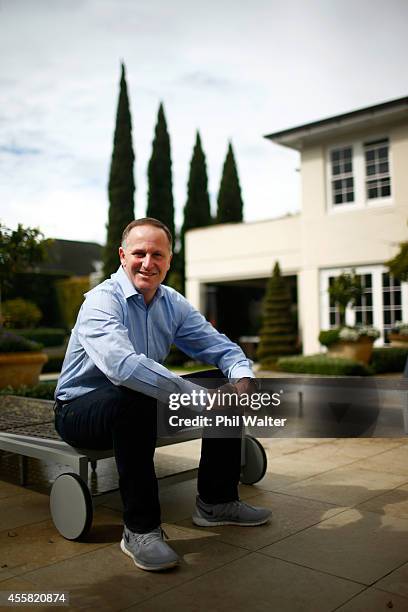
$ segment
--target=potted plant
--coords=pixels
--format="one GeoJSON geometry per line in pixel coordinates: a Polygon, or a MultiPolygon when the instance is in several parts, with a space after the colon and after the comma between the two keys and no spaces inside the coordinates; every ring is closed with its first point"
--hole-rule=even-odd
{"type": "Polygon", "coordinates": [[[319,339],[320,343],[328,348],[327,355],[330,357],[342,357],[356,360],[365,364],[368,364],[371,358],[374,341],[381,334],[375,328],[361,325],[352,327],[346,324],[346,312],[348,307],[354,307],[357,301],[361,296],[363,291],[360,280],[354,270],[350,273],[344,272],[334,279],[328,290],[330,298],[333,300],[337,307],[339,312],[340,323],[339,327],[329,330],[320,332],[319,339]]]}
{"type": "Polygon", "coordinates": [[[37,384],[39,379],[39,375],[44,364],[48,359],[46,354],[41,350],[43,346],[0,328],[0,388],[4,388],[8,386],[15,387],[23,385],[31,386],[37,384]]]}
{"type": "Polygon", "coordinates": [[[401,321],[397,321],[392,328],[388,336],[392,347],[396,347],[407,348],[408,346],[408,324],[401,321]]]}
{"type": "Polygon", "coordinates": [[[380,336],[380,332],[376,328],[365,326],[357,326],[353,327],[347,326],[342,326],[337,328],[320,332],[319,337],[320,343],[328,348],[327,357],[341,357],[355,360],[367,364],[370,362],[374,341],[380,336]]]}

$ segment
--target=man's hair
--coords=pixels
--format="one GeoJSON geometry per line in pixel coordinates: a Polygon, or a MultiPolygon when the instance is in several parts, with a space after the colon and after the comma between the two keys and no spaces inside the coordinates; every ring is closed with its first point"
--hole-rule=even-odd
{"type": "Polygon", "coordinates": [[[172,252],[172,235],[170,231],[166,225],[160,221],[154,218],[148,217],[134,220],[127,225],[122,234],[122,238],[121,242],[122,248],[126,248],[126,241],[129,234],[131,230],[135,227],[149,225],[163,230],[168,238],[170,249],[172,252]]]}

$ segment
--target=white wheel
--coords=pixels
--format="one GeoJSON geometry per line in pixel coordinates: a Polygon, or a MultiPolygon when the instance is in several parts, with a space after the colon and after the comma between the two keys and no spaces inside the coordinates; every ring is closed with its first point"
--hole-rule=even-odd
{"type": "Polygon", "coordinates": [[[93,512],[92,498],[89,489],[82,479],[76,473],[65,473],[57,477],[52,487],[50,498],[50,509],[52,518],[55,526],[61,535],[68,540],[78,540],[86,534],[92,524],[93,512]]]}
{"type": "Polygon", "coordinates": [[[245,447],[245,463],[241,468],[241,476],[240,480],[242,484],[254,484],[260,481],[265,474],[267,467],[267,459],[265,451],[263,447],[258,440],[251,436],[246,435],[244,439],[245,447]]]}

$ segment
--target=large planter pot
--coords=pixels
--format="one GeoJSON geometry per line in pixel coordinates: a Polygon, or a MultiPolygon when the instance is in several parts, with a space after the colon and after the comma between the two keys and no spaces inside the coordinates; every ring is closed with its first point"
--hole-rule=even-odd
{"type": "Polygon", "coordinates": [[[396,333],[390,333],[388,337],[389,337],[390,343],[392,347],[407,348],[408,348],[408,335],[396,333]]]}
{"type": "Polygon", "coordinates": [[[331,357],[352,359],[361,362],[365,364],[369,364],[372,355],[374,340],[364,337],[356,341],[351,341],[341,340],[331,345],[328,349],[328,356],[331,357]]]}
{"type": "Polygon", "coordinates": [[[0,388],[4,388],[8,386],[17,387],[21,385],[31,386],[38,383],[41,370],[44,364],[48,359],[47,355],[42,352],[18,352],[14,353],[0,353],[0,388]]]}

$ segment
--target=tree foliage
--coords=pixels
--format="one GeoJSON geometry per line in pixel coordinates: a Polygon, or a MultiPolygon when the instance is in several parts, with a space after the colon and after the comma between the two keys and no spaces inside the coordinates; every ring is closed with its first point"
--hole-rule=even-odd
{"type": "Polygon", "coordinates": [[[390,272],[393,277],[401,281],[408,281],[408,242],[400,243],[400,250],[398,254],[393,258],[384,264],[389,267],[390,272]]]}
{"type": "Polygon", "coordinates": [[[268,367],[274,364],[279,357],[293,354],[297,352],[297,334],[291,310],[291,302],[290,291],[285,280],[281,275],[279,264],[276,262],[272,275],[269,279],[267,284],[263,306],[262,321],[260,332],[260,340],[257,352],[257,358],[261,363],[261,367],[268,367]]]}
{"type": "Polygon", "coordinates": [[[328,292],[330,297],[338,308],[339,312],[341,326],[345,326],[345,318],[347,306],[354,306],[356,302],[362,295],[362,288],[360,279],[353,269],[352,273],[348,273],[344,272],[335,278],[329,287],[328,292]]]}
{"type": "Polygon", "coordinates": [[[212,224],[210,204],[210,200],[208,192],[208,180],[205,155],[203,150],[199,132],[197,130],[196,139],[190,164],[187,192],[187,200],[184,209],[184,218],[181,230],[181,248],[180,255],[183,283],[185,282],[185,235],[188,230],[195,228],[208,226],[212,224]]]}
{"type": "Polygon", "coordinates": [[[0,223],[0,288],[9,287],[17,273],[35,271],[36,265],[46,260],[48,249],[52,241],[44,239],[43,233],[37,228],[25,228],[19,223],[16,230],[12,230],[0,223]]]}
{"type": "Polygon", "coordinates": [[[216,223],[222,223],[241,222],[243,219],[243,203],[237,168],[231,143],[229,143],[226,158],[224,163],[223,170],[217,202],[217,214],[216,223]]]}
{"type": "Polygon", "coordinates": [[[148,200],[146,216],[158,219],[166,225],[174,236],[175,232],[174,219],[174,205],[172,189],[172,169],[170,141],[162,102],[159,107],[154,139],[152,146],[152,152],[148,167],[148,200]]]}
{"type": "Polygon", "coordinates": [[[131,117],[125,75],[125,67],[122,62],[121,69],[120,90],[117,110],[113,149],[108,186],[109,202],[109,208],[107,230],[107,240],[104,252],[104,274],[105,278],[109,277],[119,266],[118,253],[122,233],[127,224],[134,219],[134,197],[135,185],[133,171],[135,157],[133,152],[131,117]]]}

